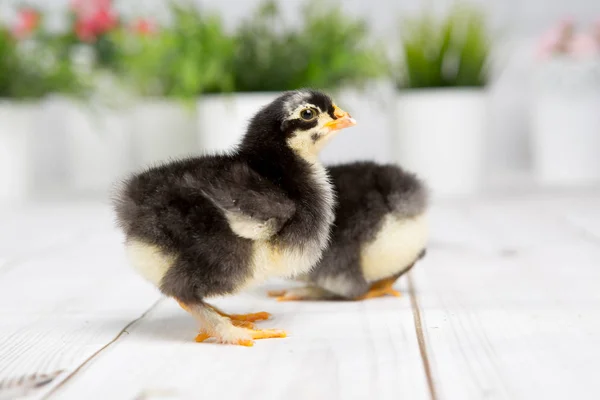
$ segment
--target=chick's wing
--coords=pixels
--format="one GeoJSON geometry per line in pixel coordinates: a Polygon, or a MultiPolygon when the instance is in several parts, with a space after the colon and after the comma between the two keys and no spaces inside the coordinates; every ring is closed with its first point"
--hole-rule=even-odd
{"type": "Polygon", "coordinates": [[[247,166],[242,164],[234,164],[214,175],[209,184],[202,188],[203,195],[210,199],[215,206],[222,210],[234,232],[243,237],[253,239],[268,238],[279,230],[294,214],[296,210],[294,202],[279,188],[258,174],[247,166]]]}

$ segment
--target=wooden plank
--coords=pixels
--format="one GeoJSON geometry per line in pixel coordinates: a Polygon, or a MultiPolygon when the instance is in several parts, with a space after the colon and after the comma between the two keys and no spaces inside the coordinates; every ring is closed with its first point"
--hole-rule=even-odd
{"type": "MultiPolygon", "coordinates": [[[[287,339],[259,341],[253,349],[194,343],[195,323],[169,299],[151,307],[160,296],[125,266],[120,236],[111,226],[109,209],[98,207],[98,218],[89,217],[84,209],[52,218],[64,235],[58,242],[41,240],[53,231],[40,225],[48,220],[42,210],[25,230],[16,218],[11,226],[21,229],[9,268],[0,269],[0,396],[4,382],[20,377],[63,371],[52,383],[33,393],[31,398],[141,398],[293,398],[430,398],[408,298],[381,299],[360,303],[276,303],[264,297],[264,288],[215,302],[232,313],[266,309],[276,317],[263,326],[285,328],[292,335],[287,339]],[[32,246],[42,251],[27,251],[27,228],[34,232],[32,246]],[[149,310],[148,314],[122,333],[124,328],[149,310]]],[[[596,294],[600,259],[595,234],[596,199],[508,199],[485,202],[438,204],[433,211],[433,249],[414,275],[416,302],[422,310],[423,337],[438,398],[554,398],[572,395],[586,398],[600,392],[592,377],[600,359],[600,294],[596,294]]]]}
{"type": "Polygon", "coordinates": [[[258,341],[253,348],[212,344],[197,344],[192,341],[196,331],[195,322],[171,300],[165,300],[145,318],[130,329],[129,333],[99,356],[55,394],[58,399],[80,399],[94,392],[94,398],[128,399],[137,398],[200,398],[223,399],[241,398],[250,399],[362,399],[366,398],[389,399],[429,399],[418,349],[408,297],[380,299],[359,303],[348,302],[310,303],[278,303],[265,297],[263,289],[216,301],[217,305],[231,312],[266,310],[274,313],[274,319],[263,323],[265,327],[285,328],[290,334],[289,338],[258,341]]]}
{"type": "Polygon", "coordinates": [[[579,229],[583,239],[600,244],[600,199],[596,198],[592,201],[580,202],[576,204],[570,204],[570,207],[564,207],[563,211],[565,220],[571,225],[579,229]]]}
{"type": "Polygon", "coordinates": [[[15,209],[0,210],[0,267],[18,263],[22,260],[58,246],[68,246],[72,240],[89,234],[101,228],[109,228],[114,224],[111,210],[106,206],[100,203],[77,203],[37,204],[15,209]]]}
{"type": "MultiPolygon", "coordinates": [[[[579,229],[565,225],[566,211],[580,208],[590,209],[594,201],[587,199],[570,198],[564,199],[526,197],[501,199],[447,202],[439,202],[433,205],[430,215],[432,229],[431,248],[452,251],[465,251],[490,254],[508,255],[527,250],[580,240],[577,234],[579,229]],[[565,210],[561,215],[557,210],[565,210]]],[[[596,199],[600,203],[600,196],[596,199]]]]}
{"type": "MultiPolygon", "coordinates": [[[[512,252],[484,252],[471,241],[471,247],[443,248],[430,252],[420,268],[415,269],[413,276],[423,320],[424,335],[435,386],[440,398],[457,399],[524,399],[597,398],[600,394],[600,383],[595,376],[600,367],[600,294],[596,288],[600,278],[600,246],[582,238],[573,227],[564,222],[564,215],[577,201],[544,202],[535,204],[525,201],[481,203],[464,211],[466,225],[480,225],[480,241],[486,242],[489,238],[501,248],[507,246],[516,250],[512,252]]],[[[443,224],[443,212],[439,215],[443,224]]]]}
{"type": "MultiPolygon", "coordinates": [[[[48,241],[41,243],[44,252],[25,257],[8,268],[0,268],[0,398],[6,394],[9,386],[17,380],[28,376],[50,375],[63,370],[51,383],[31,392],[32,398],[39,398],[65,378],[88,358],[116,337],[126,325],[144,313],[160,296],[155,289],[141,280],[126,265],[121,242],[123,238],[112,228],[82,209],[71,213],[67,212],[53,217],[41,213],[38,225],[31,220],[28,225],[32,230],[32,243],[37,245],[35,229],[42,233],[50,219],[57,223],[53,226],[64,234],[64,239],[71,242],[59,246],[48,241]],[[68,219],[59,221],[59,215],[68,219]],[[68,220],[69,215],[78,221],[68,220]],[[77,234],[86,231],[86,236],[77,234]]],[[[105,216],[108,212],[104,209],[93,207],[86,211],[102,211],[105,216]]]]}

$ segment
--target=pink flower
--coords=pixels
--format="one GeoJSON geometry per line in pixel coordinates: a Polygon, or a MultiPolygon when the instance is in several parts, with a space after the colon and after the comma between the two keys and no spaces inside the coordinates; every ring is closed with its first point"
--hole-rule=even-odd
{"type": "Polygon", "coordinates": [[[148,36],[153,34],[157,32],[157,27],[155,23],[146,19],[140,18],[132,24],[131,29],[136,33],[143,36],[148,36]]]}
{"type": "Polygon", "coordinates": [[[568,44],[568,52],[574,56],[583,58],[593,56],[600,52],[600,45],[595,39],[592,35],[582,34],[576,34],[568,44]]]}
{"type": "Polygon", "coordinates": [[[569,41],[573,35],[574,25],[572,18],[565,18],[558,25],[547,32],[543,35],[538,48],[538,57],[543,58],[547,58],[556,53],[562,53],[566,51],[568,46],[569,41]]]}
{"type": "Polygon", "coordinates": [[[36,10],[31,8],[24,8],[19,11],[18,20],[15,26],[13,27],[12,32],[14,36],[20,39],[26,38],[32,34],[38,27],[40,23],[41,17],[40,13],[36,10]]]}
{"type": "Polygon", "coordinates": [[[597,43],[600,45],[600,19],[595,22],[593,27],[592,29],[592,33],[597,43]]]}

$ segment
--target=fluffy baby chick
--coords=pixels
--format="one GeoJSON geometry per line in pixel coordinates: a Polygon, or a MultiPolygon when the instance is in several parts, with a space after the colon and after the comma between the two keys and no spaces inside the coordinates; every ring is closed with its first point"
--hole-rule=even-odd
{"type": "Polygon", "coordinates": [[[400,296],[392,287],[398,277],[408,271],[425,253],[428,236],[426,220],[427,202],[427,192],[421,181],[414,175],[394,165],[379,165],[369,162],[360,162],[327,168],[338,197],[331,243],[321,260],[313,270],[301,276],[299,280],[309,282],[309,286],[283,291],[275,291],[268,293],[280,300],[311,300],[341,298],[358,300],[390,294],[400,296]]]}
{"type": "Polygon", "coordinates": [[[254,330],[252,321],[269,318],[267,313],[228,315],[205,302],[210,297],[236,293],[250,284],[271,277],[290,277],[306,273],[316,264],[327,245],[333,219],[334,195],[326,170],[317,160],[318,151],[339,130],[356,124],[350,115],[337,107],[327,95],[316,91],[302,90],[285,93],[257,113],[252,119],[240,145],[229,154],[188,158],[152,168],[128,179],[118,193],[115,203],[117,219],[126,236],[126,249],[130,262],[136,270],[168,296],[175,298],[200,324],[201,330],[196,340],[201,342],[211,336],[224,343],[252,345],[253,339],[284,337],[286,332],[278,330],[254,330]]]}

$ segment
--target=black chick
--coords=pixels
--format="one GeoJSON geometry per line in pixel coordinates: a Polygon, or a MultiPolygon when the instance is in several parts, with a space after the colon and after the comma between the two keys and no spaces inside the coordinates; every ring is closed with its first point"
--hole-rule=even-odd
{"type": "Polygon", "coordinates": [[[282,291],[273,291],[268,293],[281,301],[329,299],[340,298],[357,300],[390,294],[400,296],[392,287],[397,278],[412,268],[419,259],[424,256],[428,237],[426,218],[427,204],[427,190],[421,181],[414,175],[394,165],[380,165],[370,162],[359,162],[327,168],[336,191],[337,201],[331,244],[315,268],[298,279],[307,282],[309,286],[282,291]]]}
{"type": "Polygon", "coordinates": [[[132,266],[166,295],[175,298],[202,326],[197,342],[214,336],[219,342],[252,345],[252,339],[285,337],[285,332],[277,330],[254,330],[252,321],[269,318],[267,313],[228,315],[204,302],[206,298],[234,293],[255,282],[271,277],[290,277],[306,273],[316,264],[327,244],[333,219],[334,195],[325,169],[317,159],[318,150],[339,130],[356,124],[349,114],[336,107],[328,96],[316,91],[303,90],[285,93],[257,113],[252,119],[240,145],[229,154],[188,158],[152,168],[128,179],[119,191],[115,201],[117,219],[126,236],[126,250],[132,266]]]}

